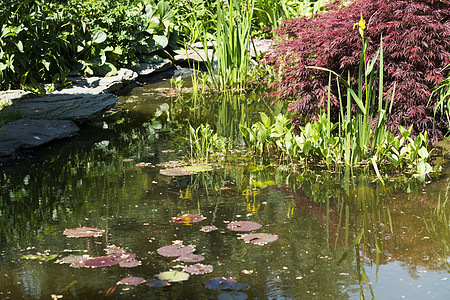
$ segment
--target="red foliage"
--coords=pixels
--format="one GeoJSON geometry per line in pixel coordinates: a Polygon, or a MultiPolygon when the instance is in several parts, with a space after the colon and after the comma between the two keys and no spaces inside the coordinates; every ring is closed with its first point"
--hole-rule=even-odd
{"type": "MultiPolygon", "coordinates": [[[[274,48],[265,55],[265,62],[278,68],[280,79],[269,86],[273,89],[271,94],[279,100],[293,100],[289,108],[295,112],[294,124],[301,124],[307,119],[314,119],[321,108],[325,110],[328,90],[328,73],[305,67],[316,66],[328,68],[346,78],[349,71],[351,75],[351,80],[355,85],[357,78],[362,44],[361,37],[357,29],[353,29],[353,25],[359,21],[361,12],[366,22],[366,35],[368,42],[367,57],[372,59],[379,46],[383,36],[384,64],[384,92],[390,91],[396,82],[395,96],[389,128],[396,133],[399,125],[408,126],[414,123],[414,133],[428,131],[434,140],[442,136],[439,119],[437,119],[437,131],[432,133],[434,116],[433,103],[427,108],[428,100],[432,89],[448,74],[449,70],[441,71],[450,61],[450,2],[431,0],[358,0],[343,8],[338,4],[331,4],[327,12],[317,15],[314,19],[300,18],[286,20],[275,32],[279,39],[274,48]]],[[[336,119],[339,108],[337,97],[337,88],[332,86],[332,108],[336,119]]]]}

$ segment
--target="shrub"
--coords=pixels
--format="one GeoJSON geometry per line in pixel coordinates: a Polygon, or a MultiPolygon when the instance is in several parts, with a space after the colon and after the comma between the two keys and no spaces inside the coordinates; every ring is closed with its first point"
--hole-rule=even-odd
{"type": "MultiPolygon", "coordinates": [[[[434,141],[442,136],[444,123],[440,121],[440,116],[436,116],[436,131],[433,131],[434,118],[433,109],[437,99],[431,99],[431,106],[427,105],[432,89],[444,79],[450,70],[444,68],[450,61],[450,5],[449,1],[423,0],[398,0],[394,1],[382,0],[358,0],[343,8],[338,2],[328,6],[327,11],[311,19],[303,17],[284,21],[275,31],[278,40],[275,47],[266,54],[265,62],[274,65],[279,77],[269,85],[272,89],[270,95],[275,96],[276,100],[291,100],[290,109],[295,112],[293,121],[294,125],[303,125],[307,120],[316,119],[321,109],[325,109],[327,104],[328,82],[329,73],[306,67],[315,66],[331,69],[346,79],[349,73],[353,85],[357,81],[361,50],[361,37],[358,31],[353,29],[353,25],[359,21],[361,13],[366,20],[367,58],[371,59],[379,47],[382,36],[384,51],[384,93],[390,92],[396,83],[395,97],[389,122],[389,129],[393,132],[398,132],[399,125],[406,127],[413,124],[413,135],[427,131],[434,141]]],[[[331,98],[334,121],[338,120],[339,104],[337,87],[333,85],[331,98]]]]}

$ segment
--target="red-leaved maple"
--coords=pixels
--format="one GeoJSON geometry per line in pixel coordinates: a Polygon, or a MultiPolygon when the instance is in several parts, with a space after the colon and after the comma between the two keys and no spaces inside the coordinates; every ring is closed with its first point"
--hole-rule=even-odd
{"type": "MultiPolygon", "coordinates": [[[[326,109],[329,73],[306,67],[315,66],[331,69],[346,79],[349,72],[352,82],[356,88],[362,45],[361,36],[352,26],[359,21],[361,13],[366,21],[366,37],[368,41],[367,58],[372,59],[379,46],[382,37],[384,54],[384,94],[396,85],[395,96],[389,126],[390,131],[398,132],[398,125],[409,126],[414,125],[413,133],[428,131],[434,141],[442,136],[444,126],[436,115],[436,131],[433,131],[435,99],[427,106],[431,91],[450,72],[442,69],[450,63],[450,2],[433,0],[357,0],[344,8],[337,2],[328,6],[328,11],[309,19],[304,17],[284,21],[275,31],[277,40],[272,50],[266,53],[265,62],[274,65],[279,75],[278,81],[270,84],[272,96],[277,100],[290,100],[290,110],[295,112],[293,122],[297,125],[316,117],[320,109],[326,109]]],[[[339,104],[335,79],[331,95],[334,120],[338,117],[339,104]]]]}

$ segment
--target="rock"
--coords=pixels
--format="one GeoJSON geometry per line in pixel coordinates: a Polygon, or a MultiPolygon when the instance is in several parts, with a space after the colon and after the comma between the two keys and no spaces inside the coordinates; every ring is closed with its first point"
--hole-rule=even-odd
{"type": "Polygon", "coordinates": [[[153,73],[156,73],[165,71],[172,67],[172,64],[170,60],[166,59],[165,58],[162,62],[158,63],[150,63],[152,64],[147,63],[143,63],[138,66],[133,68],[133,71],[137,73],[138,76],[147,76],[153,73]]]}
{"type": "Polygon", "coordinates": [[[20,148],[30,148],[42,145],[55,139],[59,139],[75,135],[80,130],[71,120],[42,120],[20,119],[4,125],[0,129],[0,156],[9,156],[14,155],[15,151],[20,148]]]}
{"type": "Polygon", "coordinates": [[[3,109],[3,112],[13,111],[20,112],[26,118],[35,119],[58,120],[70,120],[82,123],[96,118],[100,116],[107,110],[113,107],[118,98],[111,94],[81,94],[51,93],[44,96],[28,99],[17,99],[13,101],[11,105],[3,109]]]}
{"type": "MultiPolygon", "coordinates": [[[[208,56],[209,61],[213,55],[213,49],[208,49],[208,54],[206,57],[206,52],[202,49],[197,49],[193,50],[188,50],[187,52],[184,50],[180,50],[174,51],[178,54],[174,56],[174,59],[175,63],[181,64],[186,63],[190,61],[196,61],[194,62],[204,63],[204,62],[208,56]]],[[[215,57],[214,60],[216,64],[217,59],[215,57]]]]}
{"type": "Polygon", "coordinates": [[[67,81],[72,82],[68,86],[61,90],[52,92],[56,94],[58,93],[65,94],[80,94],[84,93],[91,94],[112,93],[117,91],[131,82],[137,78],[138,74],[132,70],[122,68],[118,70],[117,75],[113,76],[105,77],[68,77],[67,81]]]}
{"type": "Polygon", "coordinates": [[[22,98],[23,99],[36,97],[33,93],[21,90],[9,90],[7,91],[0,91],[0,110],[5,107],[11,105],[11,104],[14,99],[18,99],[22,98]]]}

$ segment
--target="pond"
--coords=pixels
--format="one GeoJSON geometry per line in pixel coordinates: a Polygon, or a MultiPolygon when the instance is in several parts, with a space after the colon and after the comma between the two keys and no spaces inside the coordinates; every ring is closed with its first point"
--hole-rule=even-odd
{"type": "Polygon", "coordinates": [[[244,101],[231,97],[222,101],[199,102],[188,96],[178,97],[165,95],[168,83],[135,88],[129,96],[121,97],[114,112],[98,123],[84,128],[78,137],[34,151],[22,159],[2,164],[0,203],[0,299],[216,299],[359,299],[444,299],[450,296],[448,244],[449,226],[442,213],[448,215],[448,171],[445,167],[442,175],[423,185],[411,181],[391,182],[384,187],[365,176],[364,172],[342,174],[316,170],[302,170],[249,156],[242,147],[211,170],[192,175],[176,177],[161,175],[162,163],[183,159],[187,149],[188,127],[207,122],[223,136],[238,137],[238,125],[257,119],[259,110],[283,110],[279,107],[269,107],[255,94],[244,101]],[[204,256],[202,271],[206,274],[190,274],[189,279],[161,287],[150,287],[158,274],[172,269],[184,277],[183,268],[194,264],[163,255],[160,249],[174,243],[195,246],[195,253],[204,256]],[[110,255],[112,248],[135,258],[136,266],[121,264],[92,268],[63,262],[71,255],[84,255],[92,258],[110,255]],[[63,234],[65,229],[91,227],[102,230],[101,236],[73,238],[63,234]],[[259,245],[244,241],[243,236],[251,233],[266,233],[277,240],[259,245]],[[229,230],[236,221],[255,221],[262,228],[246,231],[229,230]],[[133,286],[116,283],[128,277],[142,277],[146,282],[133,286]],[[201,222],[189,217],[175,218],[187,214],[204,216],[201,222]],[[214,226],[218,229],[208,232],[204,226],[214,226]],[[222,282],[208,280],[223,276],[222,282]]]}

